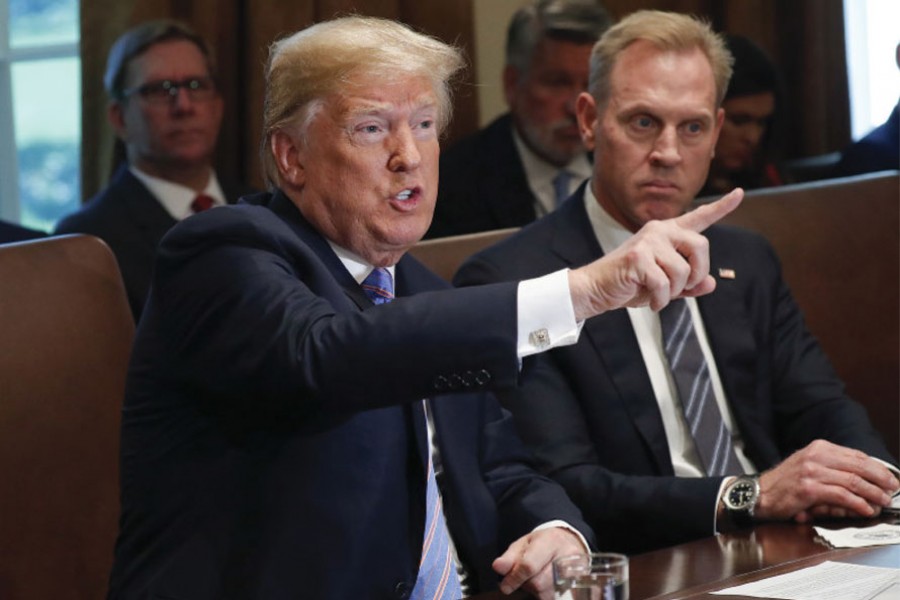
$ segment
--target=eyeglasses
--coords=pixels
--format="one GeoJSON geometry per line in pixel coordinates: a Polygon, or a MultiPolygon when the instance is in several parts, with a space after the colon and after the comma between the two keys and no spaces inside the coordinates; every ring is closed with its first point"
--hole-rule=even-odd
{"type": "Polygon", "coordinates": [[[192,101],[198,102],[207,101],[213,98],[215,94],[215,85],[210,77],[195,77],[179,81],[166,80],[153,81],[131,88],[122,91],[120,96],[123,100],[137,93],[144,100],[151,104],[158,105],[167,104],[178,97],[179,90],[184,90],[192,101]]]}

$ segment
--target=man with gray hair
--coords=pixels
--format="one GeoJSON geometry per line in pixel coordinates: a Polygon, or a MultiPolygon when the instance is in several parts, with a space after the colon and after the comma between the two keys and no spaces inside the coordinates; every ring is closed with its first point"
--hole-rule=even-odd
{"type": "Polygon", "coordinates": [[[701,230],[737,206],[740,193],[673,221],[656,223],[604,260],[530,281],[456,290],[405,253],[428,228],[437,194],[439,134],[450,118],[450,80],[463,63],[458,50],[394,22],[375,18],[347,17],[311,26],[272,45],[266,78],[263,156],[272,190],[180,222],[162,240],[148,304],[134,344],[123,412],[121,452],[122,514],[110,598],[455,598],[479,591],[524,589],[546,600],[552,597],[551,562],[557,556],[585,551],[594,535],[559,486],[535,472],[505,413],[489,392],[517,385],[522,357],[577,340],[580,321],[619,306],[648,303],[658,308],[674,297],[709,293],[711,284],[701,230]]]}
{"type": "Polygon", "coordinates": [[[110,49],[103,83],[109,97],[108,119],[124,146],[127,160],[113,175],[109,184],[75,213],[64,218],[56,228],[56,233],[87,233],[103,238],[116,256],[135,320],[139,319],[149,288],[154,256],[158,242],[172,225],[200,210],[235,201],[246,188],[220,181],[212,166],[223,110],[223,101],[217,87],[214,61],[206,42],[187,26],[177,21],[159,20],[138,25],[121,35],[110,49]]]}
{"type": "Polygon", "coordinates": [[[503,89],[509,111],[475,134],[458,142],[442,154],[440,186],[434,220],[426,237],[441,237],[524,225],[550,212],[575,189],[580,181],[590,176],[590,164],[578,132],[575,116],[575,98],[587,88],[589,55],[592,45],[613,22],[598,0],[538,0],[516,11],[508,27],[506,47],[506,64],[503,71],[503,89]]]}

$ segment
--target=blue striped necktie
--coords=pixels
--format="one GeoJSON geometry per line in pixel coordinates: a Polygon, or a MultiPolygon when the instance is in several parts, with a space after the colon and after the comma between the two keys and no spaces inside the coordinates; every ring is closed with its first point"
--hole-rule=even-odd
{"type": "Polygon", "coordinates": [[[709,476],[734,475],[744,473],[734,451],[730,433],[724,422],[713,392],[708,365],[703,356],[694,328],[689,308],[683,298],[673,301],[659,313],[665,351],[681,402],[684,416],[694,440],[697,451],[709,476]]]}
{"type": "MultiPolygon", "coordinates": [[[[437,485],[429,447],[426,490],[426,518],[422,552],[417,579],[410,600],[456,600],[462,597],[461,588],[450,546],[450,540],[442,508],[442,503],[437,485]]],[[[375,268],[361,283],[364,292],[374,304],[383,304],[389,302],[394,298],[392,276],[386,268],[375,268]]]]}

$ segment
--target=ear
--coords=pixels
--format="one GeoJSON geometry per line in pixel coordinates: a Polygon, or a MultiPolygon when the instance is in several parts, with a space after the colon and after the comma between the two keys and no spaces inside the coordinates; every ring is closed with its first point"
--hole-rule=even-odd
{"type": "Polygon", "coordinates": [[[720,107],[717,111],[716,115],[716,119],[713,132],[713,137],[710,158],[711,159],[715,157],[715,150],[717,142],[719,136],[724,122],[725,112],[724,108],[720,107]]]}
{"type": "Polygon", "coordinates": [[[511,108],[514,104],[516,92],[520,82],[520,73],[517,67],[506,65],[503,70],[502,79],[504,95],[507,105],[511,108]]]}
{"type": "Polygon", "coordinates": [[[107,117],[116,134],[123,142],[127,142],[127,129],[124,117],[124,107],[120,102],[114,100],[109,103],[107,109],[107,117]]]}
{"type": "Polygon", "coordinates": [[[594,151],[596,142],[596,135],[595,130],[599,116],[597,110],[596,102],[593,96],[587,92],[581,92],[577,98],[575,106],[579,132],[583,142],[588,151],[594,151]]]}
{"type": "Polygon", "coordinates": [[[298,189],[303,187],[305,182],[304,153],[303,149],[299,142],[287,131],[280,129],[273,133],[270,140],[270,149],[274,158],[276,166],[283,181],[298,189]]]}

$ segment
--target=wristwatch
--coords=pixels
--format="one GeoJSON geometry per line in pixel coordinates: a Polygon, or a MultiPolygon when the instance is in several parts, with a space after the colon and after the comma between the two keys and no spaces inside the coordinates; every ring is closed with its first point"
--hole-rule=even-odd
{"type": "Polygon", "coordinates": [[[757,504],[760,492],[759,475],[743,475],[737,477],[726,487],[723,498],[724,507],[729,520],[737,527],[749,527],[753,522],[754,510],[757,504]]]}

